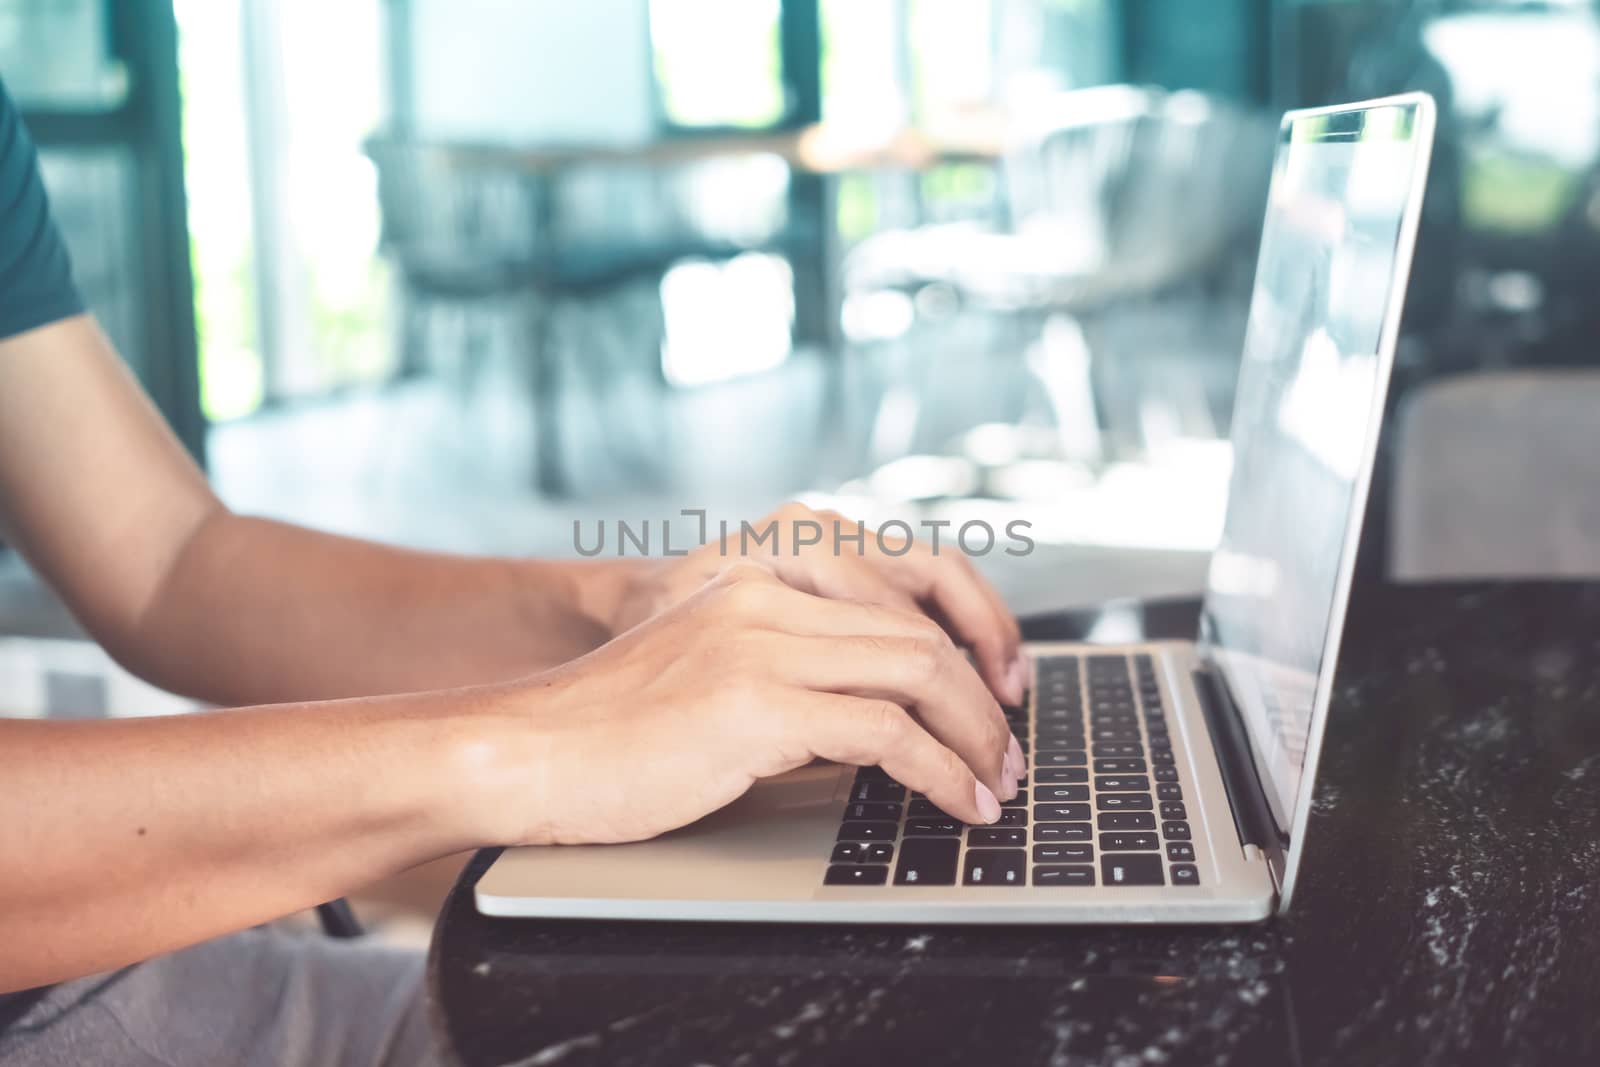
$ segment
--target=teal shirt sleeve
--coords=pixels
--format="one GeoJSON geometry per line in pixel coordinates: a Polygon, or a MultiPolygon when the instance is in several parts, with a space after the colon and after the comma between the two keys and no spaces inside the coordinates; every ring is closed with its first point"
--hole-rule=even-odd
{"type": "Polygon", "coordinates": [[[36,149],[7,90],[0,82],[0,340],[85,311],[83,301],[73,281],[69,255],[51,213],[39,171],[36,149]]]}

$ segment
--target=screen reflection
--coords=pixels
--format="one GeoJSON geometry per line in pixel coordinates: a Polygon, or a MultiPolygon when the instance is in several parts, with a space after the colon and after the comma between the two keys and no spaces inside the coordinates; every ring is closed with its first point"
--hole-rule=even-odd
{"type": "Polygon", "coordinates": [[[1341,562],[1358,482],[1381,412],[1378,408],[1381,343],[1391,301],[1399,238],[1417,163],[1416,106],[1409,104],[1361,112],[1301,117],[1286,125],[1273,177],[1233,418],[1234,466],[1224,533],[1211,565],[1206,604],[1207,640],[1244,718],[1279,826],[1289,827],[1301,778],[1317,674],[1327,641],[1341,562]]]}

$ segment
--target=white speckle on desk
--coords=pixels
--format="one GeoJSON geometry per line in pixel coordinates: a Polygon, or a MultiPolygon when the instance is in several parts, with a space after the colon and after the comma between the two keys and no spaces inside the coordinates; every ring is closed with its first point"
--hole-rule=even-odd
{"type": "Polygon", "coordinates": [[[825,1016],[826,1010],[820,1002],[811,1001],[806,1004],[798,1014],[788,1021],[772,1026],[772,1032],[780,1039],[787,1040],[795,1036],[803,1025],[817,1020],[825,1016]]]}
{"type": "Polygon", "coordinates": [[[543,1067],[560,1062],[571,1053],[583,1049],[597,1047],[600,1043],[599,1035],[591,1033],[575,1037],[546,1047],[525,1058],[503,1064],[502,1067],[543,1067]]]}

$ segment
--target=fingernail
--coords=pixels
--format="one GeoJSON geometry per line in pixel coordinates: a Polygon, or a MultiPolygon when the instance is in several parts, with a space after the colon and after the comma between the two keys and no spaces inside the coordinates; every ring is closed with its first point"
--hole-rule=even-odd
{"type": "Polygon", "coordinates": [[[1027,666],[1020,654],[1012,663],[1009,669],[1008,680],[1008,685],[1013,703],[1020,705],[1025,696],[1027,685],[1028,675],[1027,666]]]}
{"type": "Polygon", "coordinates": [[[1007,755],[1007,773],[1016,779],[1021,779],[1026,773],[1026,761],[1017,738],[1013,736],[1010,740],[1007,755]]]}
{"type": "Polygon", "coordinates": [[[1003,758],[1002,773],[1000,784],[1000,795],[1006,802],[1015,798],[1019,791],[1019,777],[1015,771],[1015,766],[1009,754],[1003,758]]]}
{"type": "Polygon", "coordinates": [[[1000,820],[1001,808],[999,802],[993,793],[982,782],[975,782],[975,802],[982,821],[987,824],[992,824],[1000,820]]]}

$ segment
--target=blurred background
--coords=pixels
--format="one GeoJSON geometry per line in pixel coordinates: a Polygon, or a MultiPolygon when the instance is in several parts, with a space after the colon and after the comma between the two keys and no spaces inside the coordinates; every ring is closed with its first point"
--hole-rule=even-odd
{"type": "MultiPolygon", "coordinates": [[[[667,518],[690,506],[736,521],[797,495],[870,518],[1030,520],[1039,549],[1024,568],[999,552],[982,561],[1019,611],[1199,590],[1220,526],[1230,460],[1226,435],[1274,130],[1282,109],[1426,88],[1442,105],[1441,129],[1363,565],[1409,579],[1525,573],[1600,573],[1595,262],[1600,256],[1600,16],[1591,2],[1207,0],[278,0],[0,0],[0,69],[41,145],[47,182],[87,298],[164,412],[232,507],[401,543],[471,552],[572,555],[574,520],[667,518]]],[[[8,615],[51,611],[12,560],[8,615]]]]}

